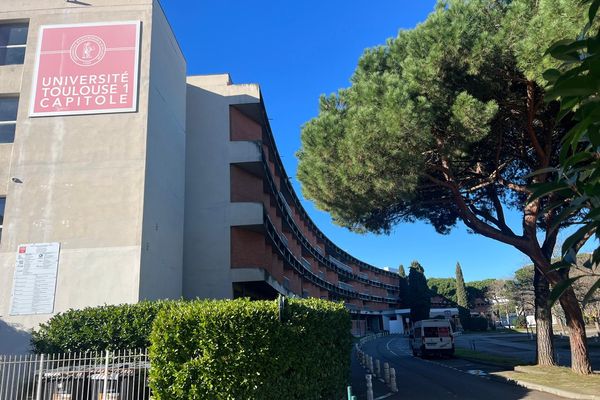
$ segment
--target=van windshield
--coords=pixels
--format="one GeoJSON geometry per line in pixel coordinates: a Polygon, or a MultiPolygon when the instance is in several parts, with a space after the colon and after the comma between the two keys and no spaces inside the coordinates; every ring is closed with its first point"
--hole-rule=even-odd
{"type": "Polygon", "coordinates": [[[424,332],[424,336],[427,337],[449,337],[450,335],[450,329],[447,327],[425,327],[423,328],[424,332]]]}

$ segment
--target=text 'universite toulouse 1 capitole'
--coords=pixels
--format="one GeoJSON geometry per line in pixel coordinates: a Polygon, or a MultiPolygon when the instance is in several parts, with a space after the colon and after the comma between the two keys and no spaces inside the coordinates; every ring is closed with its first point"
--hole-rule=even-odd
{"type": "Polygon", "coordinates": [[[399,278],[396,272],[377,268],[352,257],[329,240],[307,215],[290,183],[279,156],[258,84],[233,84],[228,75],[186,76],[186,61],[158,1],[91,0],[85,3],[60,0],[1,0],[0,5],[0,313],[0,353],[28,347],[25,332],[60,312],[72,308],[170,298],[237,298],[270,299],[278,296],[315,297],[345,302],[353,316],[355,330],[386,329],[397,320],[399,278]]]}

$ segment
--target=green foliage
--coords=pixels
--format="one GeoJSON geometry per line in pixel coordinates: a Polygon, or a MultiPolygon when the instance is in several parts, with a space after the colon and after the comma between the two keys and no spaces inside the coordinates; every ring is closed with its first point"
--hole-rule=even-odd
{"type": "Polygon", "coordinates": [[[403,265],[401,264],[399,267],[398,272],[400,276],[400,277],[405,278],[406,278],[406,275],[405,270],[403,265]]]}
{"type": "Polygon", "coordinates": [[[408,280],[408,292],[409,290],[408,302],[410,306],[410,316],[412,321],[415,322],[429,318],[431,303],[431,293],[427,285],[427,281],[424,274],[424,269],[417,261],[413,261],[410,266],[408,280]]]}
{"type": "Polygon", "coordinates": [[[240,299],[229,301],[195,301],[166,308],[160,312],[152,331],[150,352],[152,363],[150,380],[156,399],[186,399],[234,400],[241,399],[338,399],[344,391],[349,371],[352,340],[350,334],[350,317],[343,304],[314,299],[287,301],[280,319],[277,301],[253,301],[240,299]]]}
{"type": "MultiPolygon", "coordinates": [[[[559,120],[569,117],[575,122],[562,141],[558,167],[539,170],[538,175],[552,174],[554,181],[533,186],[534,192],[529,200],[533,201],[541,197],[549,197],[549,211],[566,202],[568,206],[560,213],[557,224],[575,217],[580,227],[565,240],[562,247],[562,261],[556,264],[555,268],[570,268],[576,265],[576,255],[586,241],[594,235],[596,240],[600,239],[600,106],[598,99],[600,93],[600,34],[598,30],[597,14],[600,0],[584,0],[589,4],[588,19],[586,26],[576,39],[567,39],[557,42],[548,49],[553,61],[560,64],[557,69],[549,69],[543,75],[550,83],[545,97],[548,102],[560,100],[560,109],[559,120]]],[[[581,277],[575,277],[554,287],[551,297],[553,301],[559,298],[563,291],[581,277]]],[[[594,263],[600,262],[600,248],[596,248],[588,268],[594,263]]],[[[591,297],[596,289],[593,286],[587,297],[591,297]]],[[[562,37],[576,37],[575,32],[562,37]]]]}
{"type": "MultiPolygon", "coordinates": [[[[429,221],[440,233],[447,233],[460,217],[474,231],[491,235],[474,222],[478,218],[506,242],[518,236],[506,226],[502,206],[523,210],[525,197],[521,189],[528,180],[527,175],[539,167],[540,162],[531,142],[522,138],[529,122],[525,109],[526,79],[531,78],[537,98],[541,98],[539,65],[543,62],[543,48],[567,32],[575,32],[578,19],[578,0],[542,0],[514,0],[510,2],[488,0],[445,1],[423,23],[411,30],[403,30],[383,46],[367,49],[359,61],[350,87],[321,98],[319,116],[303,126],[298,172],[304,195],[333,216],[335,222],[356,231],[388,232],[397,222],[429,221]]],[[[539,140],[554,142],[563,135],[568,124],[554,124],[555,109],[543,105],[533,110],[539,140]]],[[[558,152],[551,145],[549,158],[555,158],[558,152]]]]}
{"type": "Polygon", "coordinates": [[[522,329],[527,327],[526,315],[521,314],[520,315],[519,314],[514,322],[515,327],[520,328],[522,329]]]}
{"type": "Polygon", "coordinates": [[[466,318],[461,318],[461,323],[464,330],[469,331],[484,331],[488,329],[489,322],[486,318],[482,317],[470,317],[466,318]]]}
{"type": "Polygon", "coordinates": [[[467,293],[461,267],[457,261],[455,273],[456,277],[456,292],[457,304],[459,308],[459,314],[461,321],[464,327],[465,322],[464,321],[470,317],[470,311],[468,302],[467,293]]]}
{"type": "Polygon", "coordinates": [[[442,296],[454,303],[456,303],[456,280],[453,278],[428,278],[427,281],[428,286],[432,293],[433,294],[442,296]]]}
{"type": "Polygon", "coordinates": [[[109,305],[97,307],[90,307],[79,310],[70,310],[53,316],[48,322],[41,324],[37,330],[32,332],[31,344],[34,353],[60,353],[84,351],[96,351],[137,348],[145,348],[149,346],[149,338],[154,320],[159,310],[165,306],[167,302],[157,301],[159,302],[142,302],[135,304],[109,305]]]}
{"type": "Polygon", "coordinates": [[[399,265],[399,273],[400,277],[399,282],[399,296],[401,300],[401,303],[405,305],[405,306],[408,305],[409,290],[408,289],[408,278],[406,275],[403,265],[399,265]]]}

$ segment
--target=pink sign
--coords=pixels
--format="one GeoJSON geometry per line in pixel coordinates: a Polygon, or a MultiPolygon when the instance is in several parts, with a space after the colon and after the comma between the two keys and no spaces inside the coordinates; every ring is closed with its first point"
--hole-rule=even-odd
{"type": "Polygon", "coordinates": [[[140,25],[139,21],[42,26],[37,51],[30,116],[43,116],[127,112],[134,112],[137,108],[138,72],[140,25]]]}

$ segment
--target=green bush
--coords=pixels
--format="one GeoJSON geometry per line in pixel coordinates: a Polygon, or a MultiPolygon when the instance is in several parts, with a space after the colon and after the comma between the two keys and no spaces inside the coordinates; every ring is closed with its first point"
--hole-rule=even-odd
{"type": "Polygon", "coordinates": [[[527,327],[527,323],[526,316],[524,315],[518,315],[514,322],[515,327],[520,328],[525,328],[527,327]]]}
{"type": "Polygon", "coordinates": [[[197,301],[165,307],[158,315],[152,332],[150,354],[152,363],[150,382],[156,399],[170,400],[187,399],[233,400],[244,399],[339,399],[344,390],[349,372],[352,341],[350,316],[342,304],[315,299],[290,300],[286,303],[280,321],[278,301],[253,301],[239,299],[219,301],[213,300],[197,301]]]}
{"type": "Polygon", "coordinates": [[[470,317],[462,321],[461,319],[461,324],[463,325],[463,329],[469,331],[486,331],[489,324],[487,319],[483,317],[470,317]]]}
{"type": "Polygon", "coordinates": [[[100,351],[108,349],[143,348],[148,347],[152,324],[159,310],[167,303],[160,301],[156,302],[142,302],[135,304],[109,305],[97,307],[90,307],[79,310],[70,310],[56,315],[47,322],[41,325],[37,330],[32,332],[31,344],[34,353],[55,353],[85,351],[100,351]]]}

